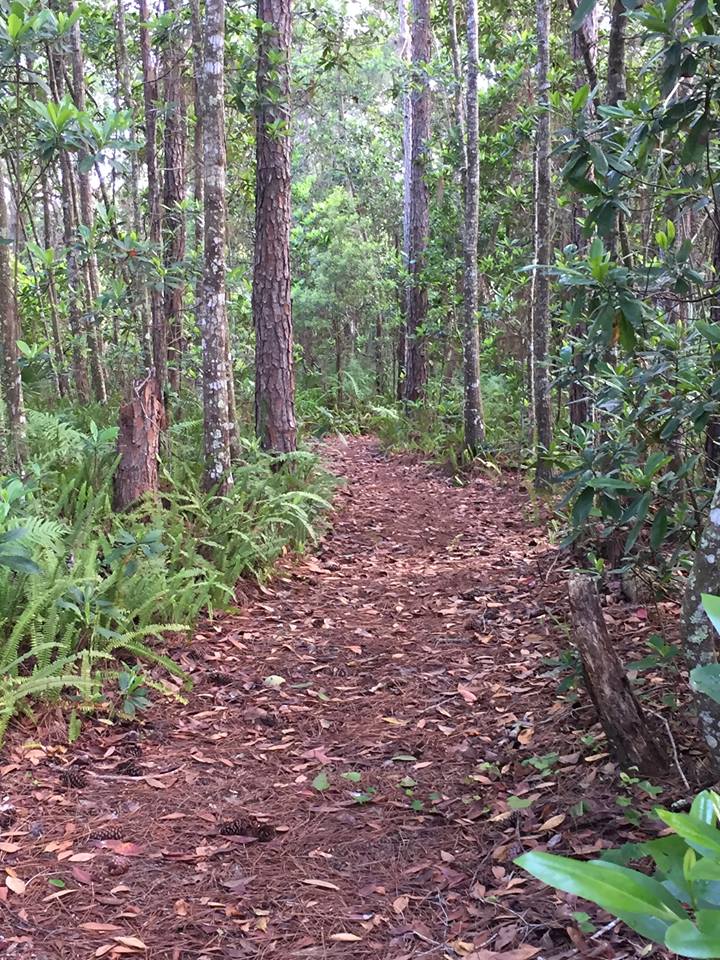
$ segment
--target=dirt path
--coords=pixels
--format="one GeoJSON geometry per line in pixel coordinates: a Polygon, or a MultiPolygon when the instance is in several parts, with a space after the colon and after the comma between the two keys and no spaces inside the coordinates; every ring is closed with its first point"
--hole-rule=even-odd
{"type": "Polygon", "coordinates": [[[565,645],[552,613],[564,606],[554,550],[549,547],[515,478],[481,479],[459,489],[424,466],[385,457],[371,439],[327,444],[332,467],[349,481],[337,494],[337,516],[317,555],[287,564],[270,587],[255,591],[242,612],[201,627],[192,642],[175,651],[196,680],[187,706],[155,707],[138,728],[92,726],[72,748],[32,747],[16,731],[0,759],[0,792],[16,806],[17,818],[0,833],[0,869],[28,883],[24,894],[5,888],[0,906],[0,954],[41,959],[131,955],[188,960],[203,958],[489,958],[525,944],[512,958],[562,955],[571,908],[548,897],[526,900],[528,885],[510,862],[520,848],[548,842],[559,849],[598,850],[609,820],[564,835],[565,781],[583,796],[595,782],[598,765],[580,761],[577,721],[557,700],[542,659],[565,645]],[[547,770],[521,762],[547,754],[554,746],[560,755],[547,770]],[[511,794],[532,799],[520,813],[507,807],[511,794]]]}

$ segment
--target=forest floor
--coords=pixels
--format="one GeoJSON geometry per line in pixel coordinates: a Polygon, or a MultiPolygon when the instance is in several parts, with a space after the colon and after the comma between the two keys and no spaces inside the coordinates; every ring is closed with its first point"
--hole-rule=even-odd
{"type": "MultiPolygon", "coordinates": [[[[171,651],[194,677],[187,704],[157,703],[132,726],[88,722],[77,744],[66,746],[59,717],[51,713],[38,730],[14,728],[0,760],[0,956],[46,959],[133,956],[190,960],[221,958],[384,958],[388,960],[522,960],[584,956],[616,958],[640,956],[639,939],[617,925],[593,935],[581,933],[571,912],[588,908],[531,881],[511,863],[518,852],[538,846],[587,856],[639,834],[624,814],[642,806],[643,787],[620,784],[587,701],[557,698],[558,679],[548,662],[567,648],[565,562],[548,538],[518,475],[476,478],[460,488],[429,465],[385,454],[374,439],[331,440],[323,446],[331,468],[347,480],[337,491],[335,516],[315,555],[285,560],[270,585],[247,587],[239,611],[200,625],[191,642],[178,640],[171,651]]],[[[675,605],[632,606],[609,597],[605,606],[609,624],[631,656],[643,656],[646,637],[676,620],[675,605]]],[[[661,673],[645,684],[658,704],[674,683],[661,673]]]]}

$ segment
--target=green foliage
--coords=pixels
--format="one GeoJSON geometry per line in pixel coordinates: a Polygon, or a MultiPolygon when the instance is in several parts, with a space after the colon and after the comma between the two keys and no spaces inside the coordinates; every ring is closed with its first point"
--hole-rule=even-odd
{"type": "Polygon", "coordinates": [[[656,815],[670,830],[669,835],[616,851],[612,858],[619,862],[626,853],[633,860],[651,858],[655,869],[651,876],[610,860],[581,861],[536,851],[522,855],[515,862],[534,876],[559,889],[591,901],[622,920],[640,934],[682,956],[701,958],[720,958],[720,831],[718,827],[720,797],[712,791],[705,791],[697,795],[688,814],[658,809],[656,815]]]}
{"type": "Polygon", "coordinates": [[[178,422],[171,437],[177,451],[165,464],[163,501],[142,503],[132,512],[118,517],[111,509],[111,479],[115,460],[113,431],[90,422],[87,434],[60,416],[31,413],[29,481],[7,478],[0,483],[0,735],[13,715],[33,701],[73,690],[85,707],[103,703],[103,688],[114,678],[120,689],[123,713],[131,715],[148,705],[148,687],[165,688],[147,672],[153,668],[184,678],[177,665],[162,650],[167,634],[185,634],[203,610],[211,613],[230,604],[239,578],[264,575],[286,548],[300,550],[317,536],[316,517],[327,509],[330,482],[311,455],[301,452],[288,457],[281,469],[251,441],[245,444],[245,459],[235,472],[235,484],[228,496],[219,499],[200,490],[199,464],[184,460],[184,446],[193,430],[178,422]],[[45,516],[48,503],[57,511],[58,519],[45,516]]]}

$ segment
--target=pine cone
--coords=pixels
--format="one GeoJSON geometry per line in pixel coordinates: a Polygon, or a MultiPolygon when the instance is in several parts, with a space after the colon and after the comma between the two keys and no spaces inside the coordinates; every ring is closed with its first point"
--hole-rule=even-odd
{"type": "Polygon", "coordinates": [[[67,787],[80,789],[85,787],[87,783],[87,775],[85,770],[71,766],[61,771],[60,776],[61,782],[67,787]]]}
{"type": "Polygon", "coordinates": [[[123,753],[130,757],[136,758],[142,756],[142,749],[139,743],[130,742],[122,745],[122,749],[123,753]]]}
{"type": "Polygon", "coordinates": [[[227,686],[233,684],[233,677],[225,673],[219,672],[214,672],[208,675],[208,679],[211,684],[218,686],[227,686]]]}
{"type": "Polygon", "coordinates": [[[119,824],[98,829],[90,834],[90,839],[97,841],[116,840],[122,840],[124,836],[123,829],[119,824]]]}
{"type": "Polygon", "coordinates": [[[144,770],[136,763],[131,759],[120,761],[115,768],[115,773],[118,774],[131,777],[140,777],[144,776],[144,770]]]}
{"type": "Polygon", "coordinates": [[[275,835],[275,828],[269,824],[262,823],[253,818],[237,818],[234,820],[222,823],[219,829],[220,836],[248,836],[256,838],[260,842],[269,842],[275,835]]]}

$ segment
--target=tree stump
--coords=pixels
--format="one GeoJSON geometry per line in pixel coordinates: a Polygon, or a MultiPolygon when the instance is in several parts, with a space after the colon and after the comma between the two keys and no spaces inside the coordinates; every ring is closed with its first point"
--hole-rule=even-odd
{"type": "Polygon", "coordinates": [[[158,460],[160,437],[165,421],[165,411],[157,378],[151,374],[145,380],[134,383],[132,398],[120,407],[119,419],[118,452],[120,459],[114,481],[114,509],[119,512],[128,508],[147,494],[158,491],[158,460]]]}
{"type": "Polygon", "coordinates": [[[644,774],[657,773],[668,768],[668,753],[656,737],[636,698],[609,636],[601,608],[595,580],[587,576],[577,575],[569,580],[569,596],[574,640],[582,661],[585,683],[607,737],[611,752],[621,767],[636,767],[644,774]]]}

